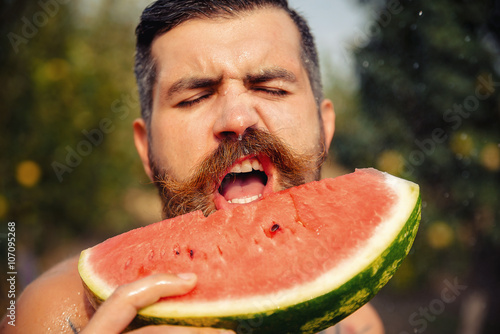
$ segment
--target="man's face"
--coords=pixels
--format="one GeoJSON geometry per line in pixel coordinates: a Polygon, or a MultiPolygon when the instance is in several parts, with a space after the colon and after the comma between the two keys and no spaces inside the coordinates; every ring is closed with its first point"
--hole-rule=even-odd
{"type": "MultiPolygon", "coordinates": [[[[199,19],[189,20],[155,39],[152,46],[152,53],[157,66],[157,78],[153,93],[152,116],[149,137],[143,120],[137,120],[134,124],[136,146],[150,178],[155,179],[155,173],[168,175],[167,186],[177,187],[169,181],[180,182],[191,180],[207,157],[227,142],[233,148],[229,164],[216,167],[221,169],[210,182],[215,183],[204,196],[218,209],[225,208],[255,200],[268,193],[281,190],[284,186],[280,160],[286,160],[285,164],[293,165],[293,161],[275,157],[273,152],[268,154],[242,146],[238,147],[238,142],[244,142],[251,146],[254,139],[244,140],[249,129],[258,131],[256,138],[264,136],[263,141],[267,141],[266,133],[273,135],[285,146],[277,150],[284,151],[287,146],[302,164],[315,155],[327,150],[333,134],[334,113],[331,102],[325,99],[321,104],[322,123],[307,74],[300,57],[300,34],[293,22],[283,10],[263,9],[237,15],[233,18],[199,19]],[[253,166],[254,173],[239,173],[250,171],[253,166]]],[[[305,170],[300,163],[294,173],[302,173],[301,183],[311,181],[317,177],[317,170],[305,170]]],[[[209,173],[212,165],[204,165],[204,169],[209,173]]],[[[223,150],[223,157],[230,154],[223,150]]],[[[215,160],[223,160],[219,154],[215,160]]]]}

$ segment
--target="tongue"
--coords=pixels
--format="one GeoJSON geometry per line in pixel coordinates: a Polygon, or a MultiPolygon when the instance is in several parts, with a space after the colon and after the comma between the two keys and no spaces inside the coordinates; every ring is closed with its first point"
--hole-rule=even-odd
{"type": "Polygon", "coordinates": [[[250,197],[257,195],[262,194],[265,186],[262,181],[262,178],[249,172],[244,174],[237,174],[223,189],[222,195],[228,200],[238,199],[250,197]]]}

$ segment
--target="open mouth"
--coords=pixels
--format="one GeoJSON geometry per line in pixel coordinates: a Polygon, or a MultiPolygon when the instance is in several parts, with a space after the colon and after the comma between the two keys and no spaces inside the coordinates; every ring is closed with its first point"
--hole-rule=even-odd
{"type": "Polygon", "coordinates": [[[270,180],[269,171],[266,172],[266,166],[270,163],[265,159],[260,159],[256,157],[245,157],[233,165],[223,179],[218,189],[218,193],[220,194],[219,203],[218,207],[221,208],[221,202],[225,202],[228,204],[244,204],[252,202],[259,199],[266,193],[270,191],[270,180]]]}

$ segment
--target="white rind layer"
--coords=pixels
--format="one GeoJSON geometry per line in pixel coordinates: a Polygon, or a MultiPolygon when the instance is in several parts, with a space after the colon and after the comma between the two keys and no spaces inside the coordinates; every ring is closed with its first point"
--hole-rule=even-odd
{"type": "MultiPolygon", "coordinates": [[[[387,184],[394,190],[398,200],[392,209],[392,215],[376,228],[372,237],[352,256],[344,260],[329,271],[308,283],[303,283],[299,286],[274,293],[246,298],[219,300],[212,302],[199,302],[193,303],[172,301],[160,302],[145,308],[139,312],[142,316],[155,317],[184,318],[217,316],[221,317],[245,314],[273,312],[277,309],[282,309],[317,297],[336,289],[350,280],[356,275],[365,269],[373,265],[382,254],[394,241],[411,215],[419,198],[419,188],[417,184],[384,173],[387,184]]],[[[88,287],[103,287],[100,291],[92,290],[103,300],[107,299],[112,293],[114,288],[109,286],[90,270],[90,266],[83,266],[87,259],[89,252],[83,252],[79,264],[80,269],[85,268],[84,280],[88,287]]]]}

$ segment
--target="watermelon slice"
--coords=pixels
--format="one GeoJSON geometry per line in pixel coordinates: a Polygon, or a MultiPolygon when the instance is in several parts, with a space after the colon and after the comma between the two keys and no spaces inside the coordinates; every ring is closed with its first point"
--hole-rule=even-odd
{"type": "Polygon", "coordinates": [[[315,333],[336,323],[366,303],[387,283],[410,250],[417,231],[420,218],[420,194],[418,185],[372,169],[363,169],[344,176],[310,183],[269,195],[261,200],[227,210],[220,210],[208,217],[196,212],[174,218],[121,234],[82,252],[79,263],[79,271],[89,296],[95,307],[111,295],[117,286],[160,272],[174,273],[193,272],[199,276],[195,289],[183,296],[167,298],[141,310],[135,320],[137,326],[160,323],[228,328],[243,333],[315,333]]]}

